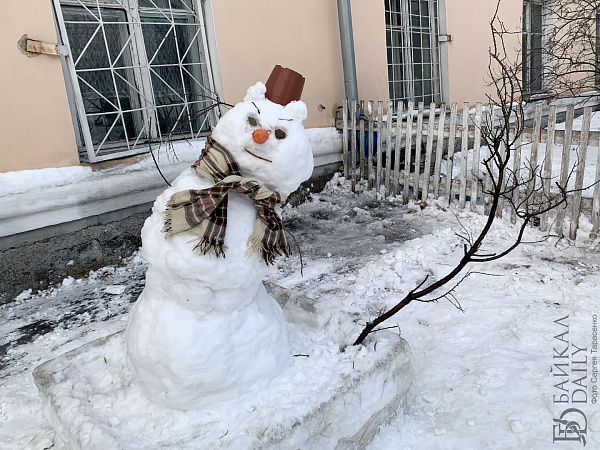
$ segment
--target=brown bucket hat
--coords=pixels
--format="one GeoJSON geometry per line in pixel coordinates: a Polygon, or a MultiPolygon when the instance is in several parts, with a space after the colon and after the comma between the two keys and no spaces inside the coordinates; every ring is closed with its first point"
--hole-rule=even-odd
{"type": "Polygon", "coordinates": [[[265,97],[271,101],[284,106],[291,102],[300,100],[304,85],[305,79],[302,75],[288,68],[284,68],[280,65],[276,65],[268,78],[266,85],[266,92],[265,97]]]}

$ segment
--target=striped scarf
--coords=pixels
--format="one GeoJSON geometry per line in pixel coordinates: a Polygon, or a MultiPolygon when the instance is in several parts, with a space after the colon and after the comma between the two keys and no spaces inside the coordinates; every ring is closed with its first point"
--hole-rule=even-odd
{"type": "Polygon", "coordinates": [[[279,193],[268,190],[256,181],[242,176],[238,163],[229,151],[209,137],[198,161],[192,166],[198,174],[217,183],[213,187],[205,189],[180,191],[171,196],[164,214],[165,218],[163,230],[166,239],[178,234],[192,234],[201,240],[193,249],[204,255],[212,250],[216,255],[225,257],[226,247],[224,243],[227,221],[228,192],[233,191],[244,195],[251,199],[257,212],[253,232],[248,241],[247,257],[254,253],[258,253],[267,265],[272,264],[277,256],[284,255],[289,256],[291,252],[285,236],[281,219],[275,210],[286,200],[279,193]]]}

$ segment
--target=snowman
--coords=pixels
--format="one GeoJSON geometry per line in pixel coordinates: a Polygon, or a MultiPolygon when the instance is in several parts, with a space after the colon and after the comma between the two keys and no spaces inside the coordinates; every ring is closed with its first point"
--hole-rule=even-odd
{"type": "Polygon", "coordinates": [[[146,221],[142,231],[142,255],[149,263],[145,287],[130,313],[126,333],[128,355],[139,387],[154,401],[165,406],[182,409],[214,408],[255,392],[273,380],[290,364],[291,354],[282,309],[265,290],[262,281],[275,258],[290,251],[277,210],[289,194],[311,175],[314,166],[311,147],[302,122],[307,116],[306,105],[300,101],[285,102],[285,106],[271,101],[265,85],[260,82],[248,89],[246,97],[219,120],[198,161],[183,172],[155,201],[152,214],[146,221]]]}

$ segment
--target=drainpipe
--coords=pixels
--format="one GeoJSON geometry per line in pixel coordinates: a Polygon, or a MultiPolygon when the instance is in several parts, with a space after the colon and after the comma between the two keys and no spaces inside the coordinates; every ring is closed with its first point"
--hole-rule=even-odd
{"type": "Polygon", "coordinates": [[[349,101],[358,100],[358,92],[356,72],[352,23],[350,0],[337,0],[338,14],[343,66],[345,90],[345,94],[349,101]]]}

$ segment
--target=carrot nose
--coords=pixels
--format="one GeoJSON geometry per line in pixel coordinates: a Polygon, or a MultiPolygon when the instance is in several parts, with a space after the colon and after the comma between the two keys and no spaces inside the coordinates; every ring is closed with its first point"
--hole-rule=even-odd
{"type": "Polygon", "coordinates": [[[268,139],[269,135],[268,131],[264,129],[256,129],[253,133],[252,135],[255,142],[260,144],[264,143],[268,139]]]}

